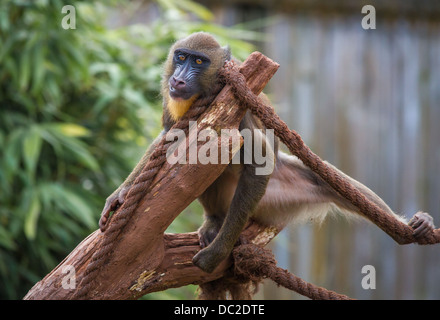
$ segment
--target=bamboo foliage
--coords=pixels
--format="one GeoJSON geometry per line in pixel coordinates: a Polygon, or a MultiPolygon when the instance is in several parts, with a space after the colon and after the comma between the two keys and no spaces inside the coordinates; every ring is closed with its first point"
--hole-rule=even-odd
{"type": "MultiPolygon", "coordinates": [[[[222,33],[222,39],[230,37],[220,26],[215,26],[208,11],[190,1],[159,1],[160,18],[147,20],[147,24],[122,26],[120,21],[112,15],[116,11],[122,14],[139,9],[137,2],[115,1],[110,3],[98,1],[24,1],[12,0],[0,2],[0,158],[0,284],[0,298],[22,298],[29,288],[64,258],[87,234],[96,229],[99,215],[106,198],[123,181],[147,147],[152,137],[160,132],[161,101],[159,94],[162,64],[172,41],[205,26],[222,33]],[[66,4],[75,7],[76,29],[64,29],[61,23],[66,14],[61,11],[66,4]],[[189,8],[202,20],[190,22],[189,8]]],[[[235,30],[233,42],[238,47],[240,34],[235,30]]]]}

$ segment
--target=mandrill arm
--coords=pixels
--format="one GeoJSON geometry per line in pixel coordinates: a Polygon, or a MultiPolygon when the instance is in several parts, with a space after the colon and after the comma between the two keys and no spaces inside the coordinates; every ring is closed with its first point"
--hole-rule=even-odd
{"type": "Polygon", "coordinates": [[[139,162],[123,183],[106,199],[106,203],[101,213],[101,217],[99,223],[100,230],[103,232],[105,231],[108,225],[108,221],[110,216],[110,213],[118,208],[123,204],[128,191],[133,183],[148,161],[157,144],[160,142],[165,133],[163,130],[156,138],[149,147],[139,162]]]}

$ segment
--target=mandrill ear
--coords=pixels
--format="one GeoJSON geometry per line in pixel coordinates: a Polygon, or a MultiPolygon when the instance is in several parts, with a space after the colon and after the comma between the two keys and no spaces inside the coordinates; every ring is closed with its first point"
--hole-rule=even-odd
{"type": "Polygon", "coordinates": [[[224,46],[226,47],[222,47],[222,48],[224,52],[224,60],[227,61],[231,60],[231,50],[229,46],[224,46]]]}

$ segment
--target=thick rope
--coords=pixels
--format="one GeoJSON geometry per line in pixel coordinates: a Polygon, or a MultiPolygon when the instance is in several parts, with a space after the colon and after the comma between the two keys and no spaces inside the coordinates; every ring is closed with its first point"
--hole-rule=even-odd
{"type": "MultiPolygon", "coordinates": [[[[149,160],[129,190],[122,206],[111,216],[111,220],[107,221],[108,227],[102,239],[98,245],[99,249],[95,251],[85,271],[77,293],[74,297],[76,299],[82,299],[86,298],[93,288],[95,279],[99,272],[99,270],[110,256],[113,250],[114,243],[123,233],[124,228],[143,197],[149,190],[152,182],[163,165],[166,161],[166,153],[169,146],[175,142],[166,140],[165,134],[150,156],[149,160]]],[[[196,121],[199,117],[210,105],[223,87],[225,84],[219,81],[210,96],[199,98],[176,124],[171,129],[181,129],[187,133],[189,129],[189,121],[196,121]]]]}
{"type": "MultiPolygon", "coordinates": [[[[233,62],[228,62],[220,72],[220,76],[226,80],[232,87],[237,98],[255,115],[259,118],[268,129],[274,129],[275,133],[289,149],[294,154],[306,165],[319,175],[331,186],[354,205],[359,208],[361,212],[400,244],[416,242],[420,244],[431,244],[440,242],[440,229],[436,229],[433,233],[422,239],[415,239],[412,228],[394,218],[370,201],[348,181],[324,162],[306,146],[299,135],[294,131],[289,129],[285,123],[248,88],[244,77],[233,62]]],[[[109,226],[92,257],[85,271],[77,292],[73,298],[77,299],[86,298],[92,290],[99,270],[110,256],[113,250],[113,244],[123,233],[124,228],[143,197],[149,190],[152,182],[166,160],[166,151],[172,141],[166,141],[165,135],[151,155],[149,160],[131,187],[122,206],[113,215],[109,226]]],[[[189,121],[197,120],[212,102],[224,85],[220,80],[212,94],[208,97],[197,100],[180,121],[172,127],[177,129],[188,130],[189,121]]],[[[323,288],[312,290],[311,285],[291,274],[290,284],[286,282],[287,287],[304,292],[317,292],[317,298],[321,295],[330,297],[334,295],[327,293],[322,293],[323,288]]],[[[273,276],[274,279],[282,279],[278,276],[273,276]]]]}
{"type": "Polygon", "coordinates": [[[243,277],[255,282],[258,282],[263,279],[268,278],[280,285],[290,290],[314,300],[352,300],[348,296],[340,294],[330,290],[314,285],[305,281],[284,269],[277,267],[277,263],[272,252],[254,244],[245,244],[237,247],[233,250],[234,266],[234,276],[243,277]]]}
{"type": "Polygon", "coordinates": [[[316,173],[341,195],[351,202],[355,206],[359,209],[361,213],[393,238],[393,239],[400,244],[416,243],[421,244],[434,244],[440,242],[440,229],[436,229],[425,237],[421,238],[416,238],[413,234],[413,229],[405,223],[397,220],[364,196],[361,192],[346,179],[322,160],[307,147],[298,133],[289,129],[285,122],[282,121],[272,108],[268,106],[247,87],[245,78],[239,71],[238,67],[232,62],[228,62],[221,71],[220,74],[232,87],[237,99],[262,121],[266,128],[270,129],[274,129],[275,135],[289,148],[290,152],[298,157],[302,162],[316,173]]]}

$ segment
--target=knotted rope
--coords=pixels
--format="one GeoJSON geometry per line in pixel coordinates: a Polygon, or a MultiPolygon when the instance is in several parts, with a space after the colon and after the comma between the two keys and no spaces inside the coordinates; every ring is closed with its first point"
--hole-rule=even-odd
{"type": "Polygon", "coordinates": [[[233,250],[234,266],[234,276],[243,277],[255,282],[258,282],[262,279],[268,278],[280,285],[288,289],[314,300],[352,300],[347,296],[335,292],[309,283],[281,268],[277,267],[277,262],[271,251],[253,244],[245,244],[237,247],[233,250]]]}
{"type": "Polygon", "coordinates": [[[331,186],[331,187],[357,207],[363,215],[374,223],[400,244],[417,243],[422,245],[440,243],[440,229],[436,229],[425,237],[417,238],[413,235],[413,229],[409,226],[390,215],[367,198],[354,186],[348,180],[327,164],[318,156],[311,151],[309,147],[305,144],[299,134],[293,130],[289,129],[285,122],[282,121],[272,108],[267,105],[247,87],[245,79],[234,62],[230,61],[221,69],[220,74],[232,87],[237,99],[262,121],[266,128],[274,130],[276,136],[287,146],[291,153],[297,156],[302,162],[316,173],[331,186]]]}
{"type": "MultiPolygon", "coordinates": [[[[229,62],[219,72],[220,77],[231,85],[238,100],[260,119],[267,129],[274,129],[275,133],[289,149],[294,154],[338,192],[358,208],[364,215],[392,237],[396,241],[400,244],[416,242],[420,244],[432,244],[440,242],[440,229],[436,229],[433,233],[422,239],[414,237],[412,228],[389,215],[369,200],[348,181],[324,162],[306,146],[299,135],[285,124],[271,108],[267,106],[248,88],[244,77],[233,62],[229,62]]],[[[166,153],[168,146],[174,141],[166,141],[165,135],[158,144],[151,155],[149,160],[130,188],[123,204],[111,217],[112,222],[104,234],[85,271],[77,292],[72,298],[80,299],[85,298],[91,292],[100,267],[104,265],[112,253],[113,244],[123,233],[124,228],[144,195],[150,188],[152,182],[166,160],[166,153]]],[[[270,267],[264,267],[266,272],[259,276],[272,278],[276,282],[314,299],[318,299],[324,297],[336,299],[345,299],[349,297],[334,293],[323,288],[315,287],[293,275],[280,276],[282,269],[273,272],[274,259],[266,256],[270,267]]],[[[196,120],[210,105],[224,85],[223,81],[219,81],[210,96],[198,99],[182,118],[172,127],[177,129],[188,130],[189,122],[196,120]]],[[[248,255],[240,251],[239,260],[248,255]]],[[[244,273],[244,269],[249,267],[239,267],[240,272],[244,273]]],[[[244,265],[244,262],[238,262],[239,266],[244,265]]],[[[261,264],[265,263],[259,260],[261,264]]]]}

